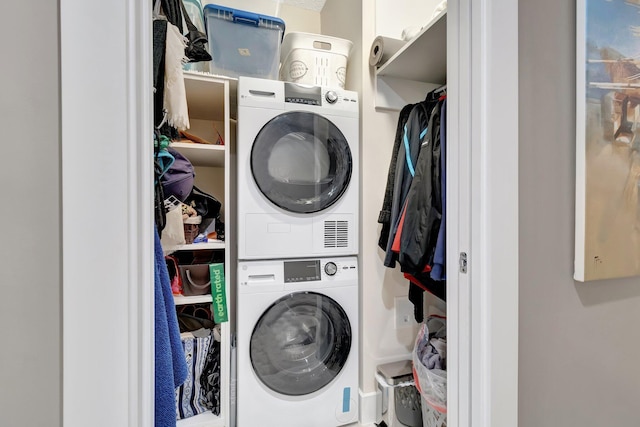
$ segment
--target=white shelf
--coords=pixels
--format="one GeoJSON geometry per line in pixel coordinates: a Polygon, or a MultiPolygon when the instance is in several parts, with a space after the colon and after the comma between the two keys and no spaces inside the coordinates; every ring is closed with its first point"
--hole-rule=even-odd
{"type": "Polygon", "coordinates": [[[225,161],[225,145],[214,145],[194,143],[177,142],[173,142],[170,146],[175,149],[189,159],[192,164],[196,166],[224,167],[225,161]]]}
{"type": "Polygon", "coordinates": [[[224,111],[220,106],[225,106],[224,97],[224,83],[229,81],[229,88],[230,114],[232,118],[236,118],[237,104],[237,78],[209,74],[192,71],[185,71],[184,74],[186,92],[188,101],[189,117],[195,119],[219,121],[220,122],[224,120],[224,111]]]}
{"type": "Polygon", "coordinates": [[[379,76],[387,76],[428,83],[441,84],[446,83],[447,56],[446,52],[447,48],[447,20],[446,10],[438,15],[414,38],[408,42],[375,72],[379,76]]]}
{"type": "Polygon", "coordinates": [[[177,421],[177,427],[226,427],[226,424],[224,418],[217,416],[210,412],[206,412],[192,417],[177,421]]]}
{"type": "Polygon", "coordinates": [[[425,97],[426,93],[434,88],[446,83],[447,67],[447,15],[445,10],[435,17],[418,35],[408,42],[385,63],[376,70],[376,107],[385,109],[398,110],[407,104],[421,101],[425,97]]]}
{"type": "MultiPolygon", "coordinates": [[[[197,168],[196,182],[199,188],[211,194],[225,194],[220,199],[224,207],[223,211],[227,240],[231,242],[234,236],[233,217],[235,194],[229,190],[234,187],[235,171],[234,167],[235,155],[235,133],[237,114],[237,79],[190,71],[184,73],[188,108],[191,126],[188,132],[208,141],[216,141],[219,135],[226,145],[201,144],[185,142],[172,143],[172,147],[189,159],[197,168]]],[[[176,422],[178,427],[230,427],[231,351],[231,335],[229,322],[220,324],[221,339],[220,348],[220,417],[209,412],[176,422]]],[[[231,298],[232,292],[229,284],[234,282],[235,247],[220,241],[182,245],[178,250],[198,250],[215,249],[224,250],[225,277],[228,310],[231,319],[233,312],[231,298]]],[[[214,298],[210,294],[197,296],[174,296],[175,305],[196,304],[212,304],[214,298]]]]}
{"type": "Polygon", "coordinates": [[[212,240],[206,243],[200,243],[186,244],[179,247],[175,250],[195,250],[218,249],[225,249],[225,242],[218,240],[212,240]]]}
{"type": "Polygon", "coordinates": [[[211,293],[206,295],[188,296],[178,295],[174,295],[174,301],[175,305],[199,304],[202,303],[210,303],[213,301],[211,293]]]}

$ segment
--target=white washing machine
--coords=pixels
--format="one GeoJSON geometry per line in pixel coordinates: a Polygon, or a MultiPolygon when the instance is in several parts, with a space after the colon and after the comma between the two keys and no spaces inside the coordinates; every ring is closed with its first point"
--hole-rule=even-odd
{"type": "Polygon", "coordinates": [[[354,255],[358,254],[359,158],[359,110],[357,92],[302,85],[288,82],[240,77],[238,85],[237,175],[238,258],[242,260],[354,255]]]}
{"type": "Polygon", "coordinates": [[[237,427],[332,427],[357,422],[358,415],[358,273],[356,256],[339,258],[250,261],[240,262],[238,267],[237,316],[237,427]]]}

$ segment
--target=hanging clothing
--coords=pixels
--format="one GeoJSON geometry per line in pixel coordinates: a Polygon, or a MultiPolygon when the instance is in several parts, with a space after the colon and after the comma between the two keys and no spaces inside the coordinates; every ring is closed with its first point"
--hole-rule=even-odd
{"type": "Polygon", "coordinates": [[[186,40],[175,25],[168,23],[167,28],[165,63],[164,100],[163,107],[167,114],[167,121],[169,125],[179,130],[188,129],[190,127],[183,70],[183,65],[188,62],[188,58],[185,56],[186,40]]]}
{"type": "Polygon", "coordinates": [[[428,112],[427,107],[423,101],[413,107],[403,127],[402,135],[397,156],[392,202],[391,206],[390,231],[386,246],[386,255],[384,261],[384,265],[391,268],[395,267],[398,256],[392,251],[392,247],[401,214],[402,208],[413,179],[414,169],[420,149],[421,141],[421,135],[428,125],[428,112]]]}
{"type": "Polygon", "coordinates": [[[381,249],[386,250],[391,228],[391,216],[392,204],[395,180],[395,174],[399,149],[402,142],[402,137],[404,133],[404,127],[411,111],[415,104],[409,104],[402,108],[400,112],[395,137],[389,169],[383,204],[378,217],[378,223],[382,224],[378,245],[381,249]]]}
{"type": "Polygon", "coordinates": [[[437,239],[442,213],[442,208],[440,170],[440,106],[436,105],[429,114],[428,130],[424,142],[422,142],[415,170],[415,174],[408,192],[404,225],[405,232],[400,236],[400,251],[398,257],[403,271],[415,275],[423,272],[426,265],[432,265],[433,255],[437,239]]]}
{"type": "Polygon", "coordinates": [[[385,250],[384,265],[391,268],[398,262],[404,275],[409,281],[408,299],[414,304],[414,318],[420,323],[424,317],[423,308],[424,292],[428,291],[439,298],[446,299],[445,264],[446,227],[443,222],[446,178],[444,170],[446,166],[442,151],[444,135],[443,127],[446,123],[446,104],[441,92],[436,90],[429,93],[424,102],[405,106],[400,112],[383,205],[378,220],[382,225],[378,245],[385,250]]]}
{"type": "MultiPolygon", "coordinates": [[[[407,232],[400,235],[399,261],[406,278],[410,280],[411,284],[442,299],[446,299],[446,283],[442,281],[438,282],[431,277],[431,267],[433,263],[435,248],[442,218],[441,170],[441,146],[440,142],[441,128],[440,123],[441,104],[436,104],[430,114],[428,136],[422,144],[415,175],[407,199],[404,228],[407,232]]],[[[423,297],[417,298],[417,292],[414,288],[410,295],[410,300],[417,306],[422,306],[423,297]]]]}
{"type": "Polygon", "coordinates": [[[155,277],[154,284],[154,314],[155,366],[155,427],[176,427],[176,412],[175,389],[186,380],[188,372],[184,350],[180,338],[180,334],[170,282],[168,271],[157,230],[155,230],[154,255],[155,259],[154,266],[155,277]]]}
{"type": "Polygon", "coordinates": [[[170,23],[177,27],[180,33],[183,34],[183,27],[182,25],[183,21],[181,0],[161,0],[162,11],[170,23]]]}
{"type": "Polygon", "coordinates": [[[446,102],[446,98],[442,103],[440,113],[440,166],[441,172],[440,176],[441,182],[441,189],[442,209],[441,220],[433,260],[431,274],[431,278],[436,281],[441,281],[446,279],[446,190],[446,102]]]}
{"type": "Polygon", "coordinates": [[[162,123],[164,116],[163,112],[164,96],[165,57],[166,51],[167,20],[163,19],[155,19],[153,22],[153,70],[154,102],[154,127],[158,127],[162,123]]]}

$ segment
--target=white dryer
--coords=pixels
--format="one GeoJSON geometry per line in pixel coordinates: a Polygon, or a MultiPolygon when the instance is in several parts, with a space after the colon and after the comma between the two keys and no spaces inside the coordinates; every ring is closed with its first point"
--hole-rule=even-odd
{"type": "Polygon", "coordinates": [[[359,110],[357,93],[343,90],[301,85],[295,83],[240,77],[238,87],[237,167],[238,256],[240,260],[353,255],[358,254],[359,160],[359,110]]]}
{"type": "Polygon", "coordinates": [[[237,427],[333,427],[355,422],[358,418],[358,276],[356,256],[343,258],[252,261],[240,262],[238,267],[237,318],[237,427]]]}

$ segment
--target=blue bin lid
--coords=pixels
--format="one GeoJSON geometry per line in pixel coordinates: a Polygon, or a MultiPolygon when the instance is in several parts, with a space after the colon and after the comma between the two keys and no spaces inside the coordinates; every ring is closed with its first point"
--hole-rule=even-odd
{"type": "Polygon", "coordinates": [[[268,27],[266,28],[278,27],[282,33],[282,37],[284,36],[285,28],[285,22],[279,18],[236,9],[212,4],[207,4],[204,8],[204,14],[207,20],[209,16],[230,21],[240,24],[248,25],[256,27],[268,27]]]}

